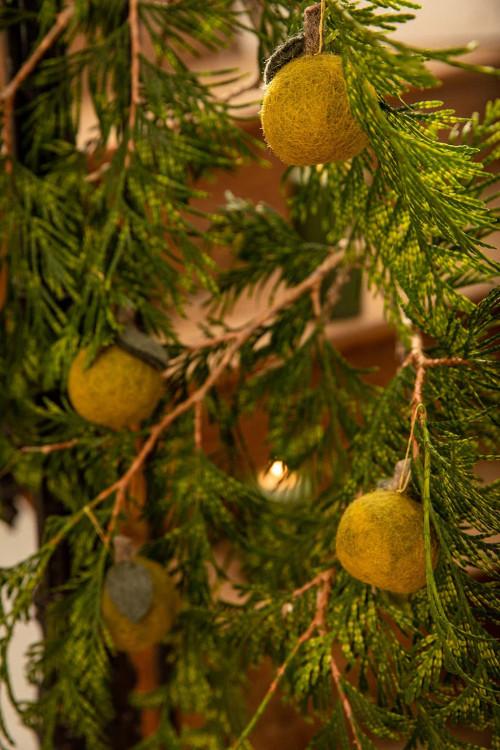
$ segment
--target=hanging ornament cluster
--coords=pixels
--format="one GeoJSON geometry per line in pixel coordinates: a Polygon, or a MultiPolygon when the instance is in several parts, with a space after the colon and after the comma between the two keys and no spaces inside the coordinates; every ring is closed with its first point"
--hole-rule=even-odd
{"type": "MultiPolygon", "coordinates": [[[[424,516],[422,504],[411,496],[395,489],[393,483],[383,489],[377,489],[354,500],[344,511],[337,530],[336,541],[336,553],[340,563],[354,578],[393,593],[406,594],[413,593],[426,585],[426,558],[424,538],[424,516]]],[[[439,543],[433,527],[431,526],[431,567],[435,569],[439,559],[439,543]]]]}
{"type": "Polygon", "coordinates": [[[161,373],[168,363],[164,349],[155,341],[130,325],[113,346],[101,349],[91,364],[87,367],[88,349],[84,348],[77,355],[70,368],[68,379],[68,394],[74,409],[84,418],[93,423],[115,429],[119,429],[147,418],[152,414],[164,392],[164,383],[161,373]]]}
{"type": "Polygon", "coordinates": [[[171,577],[165,569],[158,563],[142,556],[129,557],[117,560],[107,571],[102,597],[102,615],[113,642],[117,650],[131,653],[143,650],[162,641],[166,633],[170,631],[179,608],[179,597],[171,577]]]}
{"type": "Polygon", "coordinates": [[[260,114],[262,127],[266,141],[274,153],[287,165],[308,166],[335,161],[344,161],[358,155],[369,143],[368,137],[360,125],[351,114],[344,76],[342,60],[338,55],[321,53],[317,54],[322,45],[322,34],[318,34],[318,23],[323,24],[322,14],[318,19],[319,4],[306,9],[305,20],[305,34],[294,37],[277,49],[267,64],[265,74],[265,87],[260,114]]]}

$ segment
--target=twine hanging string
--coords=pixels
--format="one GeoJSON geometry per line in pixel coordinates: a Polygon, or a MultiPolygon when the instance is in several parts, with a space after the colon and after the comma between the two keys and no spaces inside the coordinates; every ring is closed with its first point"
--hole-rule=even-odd
{"type": "Polygon", "coordinates": [[[324,24],[324,18],[326,7],[326,0],[320,0],[322,1],[306,8],[304,12],[304,45],[303,52],[307,55],[314,55],[321,54],[323,48],[324,24]]]}
{"type": "Polygon", "coordinates": [[[318,54],[322,54],[323,44],[324,22],[325,11],[326,9],[326,0],[321,0],[320,22],[319,25],[319,37],[318,54]]]}
{"type": "Polygon", "coordinates": [[[403,469],[400,475],[396,491],[400,493],[404,493],[409,483],[411,476],[411,472],[407,467],[407,463],[409,460],[410,449],[413,444],[414,446],[414,436],[415,426],[417,418],[424,409],[423,405],[419,405],[414,411],[411,422],[410,434],[408,439],[406,452],[403,464],[403,469]]]}

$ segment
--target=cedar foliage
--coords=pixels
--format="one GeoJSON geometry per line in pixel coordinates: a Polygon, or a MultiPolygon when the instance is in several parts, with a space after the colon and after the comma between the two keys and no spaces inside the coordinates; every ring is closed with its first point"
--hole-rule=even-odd
{"type": "MultiPolygon", "coordinates": [[[[242,27],[258,36],[260,65],[285,38],[300,31],[305,3],[246,2],[237,8],[228,0],[197,0],[88,3],[76,0],[56,41],[21,84],[15,98],[16,150],[8,137],[10,102],[3,96],[3,151],[0,178],[0,224],[8,283],[1,325],[1,466],[22,486],[51,495],[59,510],[46,521],[40,548],[30,559],[2,571],[0,680],[23,721],[40,733],[44,750],[56,749],[60,723],[89,750],[110,748],[108,728],[115,715],[111,687],[114,654],[100,614],[103,577],[113,558],[89,520],[109,529],[117,491],[100,495],[124,476],[153,425],[178,410],[142,463],[148,491],[143,516],[154,532],[142,552],[174,569],[183,608],[161,654],[169,669],[150,694],[129,696],[136,708],[159,707],[157,732],[133,748],[251,748],[251,730],[267,706],[268,695],[252,718],[245,711],[246,670],[270,656],[285,696],[318,726],[310,748],[374,748],[377,738],[404,742],[404,748],[480,748],[455,738],[455,726],[491,731],[492,747],[500,747],[498,692],[500,660],[492,628],[498,617],[498,551],[490,539],[498,531],[499,481],[484,485],[474,473],[477,461],[497,459],[500,428],[498,416],[498,289],[474,304],[460,290],[470,283],[495,284],[500,265],[489,258],[490,237],[497,224],[493,163],[500,153],[500,102],[490,102],[484,112],[461,119],[439,101],[404,102],[409,86],[423,91],[438,85],[427,65],[430,59],[496,76],[495,71],[463,62],[468,49],[420,50],[397,41],[397,29],[419,10],[408,0],[327,1],[324,49],[342,56],[352,110],[370,137],[371,147],[351,161],[297,170],[288,216],[233,196],[198,229],[198,179],[265,156],[239,126],[232,103],[217,97],[217,81],[238,80],[238,71],[224,71],[212,80],[189,69],[192,58],[228,45],[242,27]],[[345,504],[392,473],[410,441],[413,448],[411,488],[424,504],[427,549],[432,521],[441,543],[441,559],[433,574],[429,557],[426,588],[406,598],[374,589],[351,578],[334,559],[335,530],[345,504]],[[113,342],[122,328],[121,309],[132,309],[142,330],[161,339],[171,359],[165,397],[152,418],[133,431],[114,432],[87,423],[72,410],[64,386],[75,351],[88,345],[93,353],[113,342]],[[427,337],[427,365],[413,355],[385,388],[374,387],[337,351],[326,330],[338,289],[356,267],[384,300],[387,319],[409,353],[417,331],[427,337]],[[259,408],[268,416],[268,452],[307,477],[307,494],[290,507],[271,502],[248,477],[251,468],[240,425],[259,408]],[[16,700],[7,661],[10,639],[40,590],[44,591],[44,638],[29,654],[29,678],[40,690],[40,700],[27,705],[16,700]],[[202,290],[210,301],[205,344],[193,350],[179,341],[170,319],[173,310],[183,313],[190,293],[202,290]],[[285,288],[286,303],[264,299],[261,318],[237,331],[229,329],[225,317],[239,298],[277,275],[285,288]],[[228,541],[245,574],[241,604],[228,603],[213,593],[228,575],[213,555],[218,540],[228,541]],[[84,151],[76,149],[80,97],[85,80],[99,124],[84,151]],[[198,411],[189,394],[197,393],[219,436],[217,456],[206,456],[196,439],[198,411]],[[67,580],[53,592],[44,590],[46,573],[61,548],[69,561],[67,580]],[[216,268],[209,251],[216,246],[231,247],[235,263],[227,270],[216,268]],[[133,40],[134,10],[155,57],[138,54],[133,40]],[[321,229],[321,241],[309,242],[298,229],[311,216],[321,229]],[[229,389],[220,383],[236,354],[239,366],[229,389]],[[22,447],[68,445],[45,453],[22,447]],[[194,713],[203,719],[193,724],[178,718],[194,713]],[[89,155],[100,170],[89,179],[89,155]],[[335,676],[340,653],[348,666],[335,676]]],[[[6,1],[0,10],[1,29],[30,29],[27,60],[63,11],[56,0],[24,4],[6,1]]],[[[11,748],[8,729],[0,718],[0,748],[11,748]]]]}

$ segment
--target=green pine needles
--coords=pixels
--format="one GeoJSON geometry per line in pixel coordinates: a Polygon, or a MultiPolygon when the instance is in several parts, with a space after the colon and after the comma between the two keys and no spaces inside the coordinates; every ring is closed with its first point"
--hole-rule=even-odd
{"type": "MultiPolygon", "coordinates": [[[[8,0],[0,10],[0,25],[11,65],[10,80],[0,92],[2,150],[0,176],[0,342],[1,402],[0,471],[37,498],[43,520],[41,547],[31,558],[0,571],[0,695],[39,736],[42,750],[126,748],[137,750],[251,750],[253,734],[277,691],[310,725],[310,750],[378,748],[381,740],[405,749],[500,748],[498,613],[500,480],[481,481],[477,468],[499,459],[499,270],[491,250],[498,219],[496,161],[500,155],[500,101],[489,102],[484,111],[461,119],[441,101],[405,102],[407,91],[433,89],[438,83],[427,64],[436,60],[483,77],[499,71],[466,63],[468,48],[424,51],[398,41],[397,29],[418,13],[418,4],[401,0],[326,0],[322,51],[341,55],[352,113],[368,134],[371,146],[351,161],[285,171],[288,216],[230,193],[220,210],[204,211],[200,183],[249,163],[264,169],[266,154],[244,126],[232,98],[218,95],[219,84],[252,85],[235,69],[198,73],[192,61],[229,46],[240,32],[255,35],[259,68],[285,38],[301,33],[305,2],[197,0],[115,0],[103,3],[8,0]],[[355,497],[376,487],[406,455],[412,462],[408,490],[422,502],[427,586],[408,597],[377,589],[352,578],[335,558],[335,532],[344,509],[355,497]],[[166,346],[165,395],[149,420],[118,432],[88,423],[73,410],[66,391],[67,372],[78,349],[89,347],[91,361],[116,338],[129,320],[166,346]],[[141,554],[165,565],[174,577],[182,604],[173,628],[153,653],[157,673],[146,689],[133,690],[141,661],[117,653],[101,614],[101,596],[117,532],[140,540],[141,554]],[[386,318],[404,351],[400,366],[386,386],[377,386],[337,348],[330,327],[341,292],[360,278],[383,299],[386,318]],[[265,455],[282,461],[303,479],[301,499],[277,503],[256,482],[255,448],[246,430],[257,414],[265,417],[265,455]],[[40,695],[34,702],[21,701],[15,691],[9,651],[17,625],[32,616],[36,601],[44,635],[26,656],[27,676],[40,695]],[[207,302],[202,342],[189,345],[178,337],[172,316],[187,315],[193,294],[207,302]],[[274,674],[252,713],[246,702],[250,670],[266,660],[274,674]],[[227,317],[246,294],[260,295],[256,316],[233,328],[227,317]],[[96,119],[87,141],[82,143],[82,101],[90,101],[96,119]],[[230,247],[233,263],[219,269],[211,250],[230,247]],[[434,571],[431,558],[431,526],[440,542],[440,560],[434,571]],[[463,291],[473,283],[487,290],[474,302],[463,291]],[[125,699],[117,690],[117,674],[130,680],[125,699]],[[303,230],[313,222],[314,238],[303,230]]],[[[16,746],[0,706],[0,749],[16,746]]]]}

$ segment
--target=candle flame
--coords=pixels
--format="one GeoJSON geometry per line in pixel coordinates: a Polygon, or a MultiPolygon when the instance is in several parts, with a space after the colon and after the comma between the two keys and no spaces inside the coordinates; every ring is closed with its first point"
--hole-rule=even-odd
{"type": "Polygon", "coordinates": [[[268,472],[278,479],[282,478],[287,474],[288,470],[285,464],[281,461],[277,460],[278,461],[274,461],[268,472]]]}

